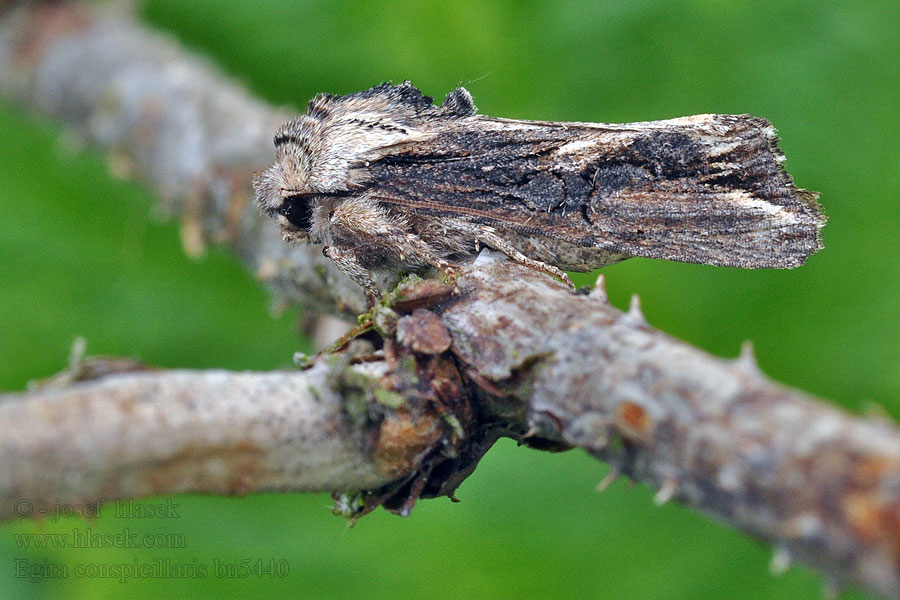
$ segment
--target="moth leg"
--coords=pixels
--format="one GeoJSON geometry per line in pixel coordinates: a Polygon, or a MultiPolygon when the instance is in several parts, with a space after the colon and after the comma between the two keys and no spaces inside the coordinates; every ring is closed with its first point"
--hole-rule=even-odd
{"type": "Polygon", "coordinates": [[[417,235],[409,231],[405,222],[392,220],[378,204],[372,200],[363,197],[346,201],[332,211],[329,217],[333,234],[339,231],[341,236],[361,248],[365,247],[387,249],[399,258],[400,262],[415,265],[427,265],[451,277],[459,276],[459,267],[443,259],[436,251],[417,235]]]}
{"type": "Polygon", "coordinates": [[[354,251],[348,248],[342,248],[335,246],[325,246],[323,249],[323,254],[333,261],[337,267],[354,281],[365,289],[368,307],[372,308],[381,296],[381,291],[376,284],[369,271],[362,266],[354,251]]]}
{"type": "Polygon", "coordinates": [[[570,287],[574,289],[575,285],[564,271],[552,265],[527,257],[502,238],[491,231],[486,229],[479,229],[476,234],[476,241],[503,253],[511,260],[530,268],[556,277],[561,280],[570,287]]]}
{"type": "MultiPolygon", "coordinates": [[[[410,254],[418,259],[425,264],[446,275],[454,278],[459,276],[462,271],[459,267],[440,257],[426,242],[416,235],[404,232],[403,235],[402,247],[411,250],[410,254]]],[[[403,255],[400,260],[404,260],[403,255]]]]}
{"type": "Polygon", "coordinates": [[[400,258],[401,262],[405,262],[429,266],[453,281],[462,274],[462,268],[440,257],[426,242],[416,235],[397,228],[397,230],[390,233],[384,239],[393,245],[400,258]]]}

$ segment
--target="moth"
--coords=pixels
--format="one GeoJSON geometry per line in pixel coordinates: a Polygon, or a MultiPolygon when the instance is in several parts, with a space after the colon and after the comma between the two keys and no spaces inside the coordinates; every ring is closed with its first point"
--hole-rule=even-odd
{"type": "Polygon", "coordinates": [[[439,107],[408,81],[398,85],[386,83],[347,96],[320,94],[310,101],[306,114],[285,124],[275,135],[276,162],[254,178],[257,205],[278,221],[286,241],[324,244],[324,254],[367,291],[370,302],[381,296],[375,273],[429,267],[452,274],[484,245],[501,252],[514,261],[555,276],[572,285],[564,271],[589,271],[633,256],[743,268],[794,268],[822,247],[820,231],[825,221],[816,193],[797,188],[783,168],[774,128],[767,120],[749,115],[706,114],[658,121],[617,124],[515,120],[478,115],[470,93],[461,87],[449,93],[439,107]]]}

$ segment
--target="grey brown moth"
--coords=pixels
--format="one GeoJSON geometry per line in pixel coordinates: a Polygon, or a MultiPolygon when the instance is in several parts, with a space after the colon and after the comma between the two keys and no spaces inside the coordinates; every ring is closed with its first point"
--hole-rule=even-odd
{"type": "Polygon", "coordinates": [[[372,300],[381,294],[372,273],[429,267],[452,274],[458,262],[473,258],[481,245],[503,252],[513,260],[570,281],[563,270],[588,271],[632,256],[745,268],[793,268],[822,247],[820,233],[825,221],[815,193],[795,187],[782,164],[774,128],[767,120],[749,115],[706,114],[659,121],[616,124],[511,120],[477,115],[471,96],[464,88],[455,89],[439,107],[407,81],[399,85],[384,84],[342,97],[322,93],[309,102],[307,113],[285,124],[275,136],[276,162],[254,178],[257,205],[280,222],[285,240],[325,244],[324,252],[340,269],[364,287],[372,300]]]}

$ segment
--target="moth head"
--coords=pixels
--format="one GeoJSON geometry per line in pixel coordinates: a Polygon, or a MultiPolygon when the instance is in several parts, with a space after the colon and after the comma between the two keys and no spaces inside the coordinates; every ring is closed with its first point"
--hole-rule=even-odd
{"type": "Polygon", "coordinates": [[[253,180],[257,205],[265,212],[276,219],[284,230],[290,231],[294,238],[308,236],[312,221],[312,213],[316,194],[330,194],[333,190],[327,182],[316,176],[315,124],[308,117],[304,116],[284,124],[275,136],[276,160],[270,167],[258,173],[253,180]]]}
{"type": "Polygon", "coordinates": [[[269,215],[276,218],[283,229],[294,238],[301,237],[311,228],[315,206],[362,189],[370,177],[368,165],[382,156],[385,150],[410,137],[409,132],[371,120],[379,117],[349,110],[359,103],[344,102],[329,96],[319,96],[311,102],[308,113],[285,124],[275,135],[276,161],[269,168],[257,174],[254,180],[257,205],[269,215]]]}
{"type": "Polygon", "coordinates": [[[294,238],[308,236],[316,206],[327,201],[328,197],[343,196],[363,190],[370,179],[369,166],[388,154],[401,151],[408,145],[427,140],[433,135],[433,125],[443,119],[470,116],[476,112],[469,93],[463,87],[450,93],[441,107],[434,106],[430,97],[425,96],[408,81],[398,85],[382,84],[364,91],[344,96],[321,94],[310,101],[306,114],[285,124],[275,135],[276,161],[272,166],[257,175],[254,181],[257,205],[279,221],[283,229],[294,238]]]}

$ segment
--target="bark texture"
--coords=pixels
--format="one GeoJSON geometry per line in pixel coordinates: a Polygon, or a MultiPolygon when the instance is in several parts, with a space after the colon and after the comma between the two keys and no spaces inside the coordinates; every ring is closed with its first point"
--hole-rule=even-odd
{"type": "Polygon", "coordinates": [[[239,373],[220,371],[152,371],[119,374],[59,387],[38,388],[22,395],[0,395],[0,520],[48,514],[54,504],[94,504],[115,499],[187,492],[235,494],[261,490],[347,491],[379,487],[394,478],[378,473],[367,449],[366,429],[347,422],[341,388],[332,384],[335,369],[323,363],[303,372],[239,373]]]}

